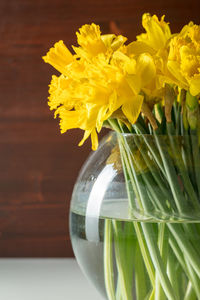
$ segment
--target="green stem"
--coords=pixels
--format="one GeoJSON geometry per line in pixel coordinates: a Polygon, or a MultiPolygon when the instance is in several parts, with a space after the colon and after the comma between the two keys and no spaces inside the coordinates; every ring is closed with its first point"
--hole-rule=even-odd
{"type": "Polygon", "coordinates": [[[171,284],[165,270],[165,266],[164,265],[157,246],[154,239],[153,238],[153,232],[152,225],[149,223],[141,223],[144,234],[149,250],[152,260],[159,277],[160,282],[168,300],[173,300],[177,299],[171,284]]]}
{"type": "Polygon", "coordinates": [[[113,249],[112,244],[113,246],[112,236],[113,232],[112,227],[112,221],[108,219],[105,220],[104,239],[104,272],[105,286],[107,294],[109,300],[115,300],[115,291],[114,280],[113,261],[113,249]]]}
{"type": "Polygon", "coordinates": [[[124,247],[124,240],[123,242],[124,235],[122,231],[121,224],[121,223],[115,220],[113,220],[114,235],[115,245],[115,254],[117,267],[118,271],[118,275],[120,283],[121,294],[123,295],[123,300],[128,300],[132,299],[132,288],[133,278],[129,278],[127,271],[127,267],[125,254],[124,247]]]}
{"type": "Polygon", "coordinates": [[[159,168],[164,176],[166,177],[166,176],[163,165],[160,155],[156,147],[155,148],[155,144],[152,142],[151,135],[149,140],[149,137],[146,133],[145,135],[144,132],[140,130],[142,128],[139,128],[137,124],[133,125],[138,129],[146,144],[148,148],[148,149],[152,155],[159,168]]]}
{"type": "Polygon", "coordinates": [[[199,277],[200,277],[200,260],[199,256],[193,248],[189,241],[185,237],[180,227],[181,224],[174,224],[170,223],[169,222],[168,227],[172,233],[176,240],[179,246],[184,252],[185,256],[190,263],[193,268],[196,272],[199,277]]]}
{"type": "MultiPolygon", "coordinates": [[[[191,266],[188,261],[188,257],[182,253],[182,248],[180,248],[177,242],[173,236],[170,236],[169,241],[170,245],[173,250],[174,255],[177,257],[177,260],[182,268],[183,274],[185,273],[185,274],[191,282],[193,287],[194,288],[197,295],[199,295],[198,288],[197,280],[197,276],[194,270],[191,266]],[[189,265],[189,269],[188,267],[189,265]]],[[[176,272],[175,271],[172,275],[172,280],[170,281],[174,283],[174,273],[178,273],[176,272]]],[[[181,285],[179,282],[179,291],[181,286],[181,285]]],[[[180,283],[180,278],[178,278],[178,279],[180,283]]],[[[181,292],[183,292],[182,289],[181,292]]],[[[180,298],[181,299],[184,297],[180,298]]]]}
{"type": "Polygon", "coordinates": [[[197,273],[193,272],[193,269],[189,262],[188,261],[186,256],[185,260],[189,276],[190,276],[193,289],[194,289],[197,295],[200,295],[200,282],[199,277],[195,274],[197,273]]]}
{"type": "Polygon", "coordinates": [[[192,150],[194,165],[194,170],[195,176],[198,192],[199,198],[200,196],[200,181],[199,177],[200,171],[200,159],[199,146],[198,137],[196,131],[191,130],[191,137],[190,135],[192,150]]]}
{"type": "Polygon", "coordinates": [[[196,189],[195,175],[193,169],[194,171],[193,159],[192,154],[192,150],[191,146],[190,137],[188,133],[188,129],[187,131],[184,127],[183,121],[183,117],[181,115],[181,133],[183,138],[182,139],[183,143],[182,148],[182,155],[185,166],[188,171],[189,175],[191,179],[191,181],[195,189],[196,189]]]}
{"type": "Polygon", "coordinates": [[[196,300],[196,298],[197,300],[196,295],[192,286],[191,282],[189,280],[188,284],[184,299],[185,300],[196,300]]]}
{"type": "MultiPolygon", "coordinates": [[[[167,266],[167,272],[169,279],[176,294],[178,299],[180,299],[180,295],[179,290],[181,286],[181,277],[182,276],[178,276],[178,273],[180,275],[180,271],[178,272],[178,270],[180,270],[181,267],[172,250],[169,245],[168,249],[167,266]],[[173,275],[176,274],[176,276],[173,275]]],[[[168,236],[168,243],[170,243],[170,239],[168,236]]],[[[182,273],[182,270],[181,271],[182,273]]]]}
{"type": "Polygon", "coordinates": [[[200,209],[200,205],[196,194],[194,190],[193,186],[191,182],[183,161],[182,158],[181,154],[180,156],[181,150],[178,143],[178,137],[175,137],[173,134],[175,130],[173,123],[167,123],[168,134],[170,143],[170,147],[172,151],[173,157],[175,161],[176,166],[177,166],[181,177],[183,182],[184,187],[186,191],[190,197],[190,199],[196,209],[198,210],[200,209]]]}
{"type": "MultiPolygon", "coordinates": [[[[159,229],[158,236],[158,247],[160,251],[160,254],[162,258],[165,267],[166,269],[167,262],[168,244],[168,239],[166,229],[166,225],[165,223],[161,223],[157,225],[159,226],[158,231],[159,229]]],[[[165,300],[166,298],[162,288],[162,286],[159,279],[159,274],[156,270],[156,276],[155,295],[155,300],[165,300]]]]}
{"type": "Polygon", "coordinates": [[[180,185],[178,181],[176,172],[174,166],[168,153],[167,154],[166,145],[163,139],[156,134],[155,133],[155,138],[163,163],[168,180],[172,194],[173,194],[174,200],[178,209],[179,212],[186,213],[188,206],[187,208],[187,203],[182,191],[180,185]]]}
{"type": "Polygon", "coordinates": [[[143,259],[139,245],[138,246],[135,255],[135,279],[136,295],[136,299],[139,300],[144,300],[147,294],[147,293],[146,276],[145,272],[143,259]]]}
{"type": "Polygon", "coordinates": [[[174,203],[174,202],[170,200],[174,197],[173,196],[171,193],[170,188],[166,180],[163,180],[163,176],[162,176],[160,171],[159,168],[156,168],[156,164],[154,163],[152,163],[152,159],[149,157],[148,150],[147,146],[144,146],[144,140],[142,146],[141,144],[141,138],[142,140],[144,139],[140,136],[137,138],[136,136],[134,140],[138,148],[148,168],[150,176],[155,182],[155,187],[156,185],[159,190],[159,198],[160,198],[164,200],[169,201],[173,208],[175,208],[174,203]]]}
{"type": "Polygon", "coordinates": [[[142,225],[138,222],[134,222],[134,225],[138,240],[138,241],[143,258],[148,274],[152,285],[154,288],[155,282],[155,274],[154,267],[152,263],[151,258],[146,242],[144,238],[143,232],[141,226],[142,225]]]}
{"type": "MultiPolygon", "coordinates": [[[[153,287],[155,283],[155,273],[154,268],[152,264],[151,259],[142,231],[140,224],[137,222],[133,222],[138,241],[142,255],[147,271],[148,274],[152,284],[153,287]]],[[[129,166],[128,160],[126,154],[126,152],[122,151],[121,150],[121,155],[123,167],[124,170],[125,180],[127,187],[128,198],[130,202],[130,206],[131,206],[133,210],[134,206],[135,199],[133,199],[134,195],[130,192],[132,188],[135,192],[135,196],[136,194],[138,200],[139,198],[139,197],[137,189],[133,178],[130,173],[130,169],[127,170],[127,165],[129,166]],[[130,186],[129,175],[131,179],[132,186],[130,186]]]]}

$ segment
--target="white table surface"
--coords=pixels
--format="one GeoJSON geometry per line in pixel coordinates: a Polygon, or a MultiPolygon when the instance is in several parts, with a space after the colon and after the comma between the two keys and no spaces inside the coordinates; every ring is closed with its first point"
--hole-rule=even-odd
{"type": "Polygon", "coordinates": [[[75,259],[0,259],[0,300],[83,300],[103,300],[103,299],[88,280],[84,276],[81,272],[75,259]]]}

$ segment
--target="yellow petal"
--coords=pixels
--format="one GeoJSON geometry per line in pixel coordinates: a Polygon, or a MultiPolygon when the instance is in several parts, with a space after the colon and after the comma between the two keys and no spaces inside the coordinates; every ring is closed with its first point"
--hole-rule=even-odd
{"type": "Polygon", "coordinates": [[[194,24],[191,20],[189,23],[189,24],[183,26],[183,27],[180,33],[181,36],[185,36],[188,32],[190,29],[191,26],[192,28],[194,24]]]}
{"type": "Polygon", "coordinates": [[[200,37],[200,25],[193,25],[190,29],[190,36],[192,40],[197,46],[198,47],[199,47],[200,37]]]}
{"type": "Polygon", "coordinates": [[[154,49],[144,42],[140,41],[135,41],[131,43],[127,46],[127,54],[130,55],[139,55],[143,53],[148,53],[152,55],[153,55],[157,52],[154,49]]]}
{"type": "Polygon", "coordinates": [[[145,29],[147,33],[139,36],[137,36],[137,39],[144,42],[148,43],[150,46],[156,50],[160,50],[159,49],[164,47],[167,41],[170,37],[171,33],[170,29],[168,25],[164,20],[164,15],[159,22],[157,16],[152,16],[146,12],[143,16],[142,20],[142,24],[145,29]]]}
{"type": "Polygon", "coordinates": [[[108,105],[105,105],[101,107],[97,107],[98,112],[97,115],[96,124],[97,132],[100,132],[101,129],[104,121],[107,119],[108,119],[109,115],[111,114],[108,109],[108,105]]]}
{"type": "Polygon", "coordinates": [[[49,86],[49,92],[50,96],[47,98],[49,99],[48,104],[51,110],[55,109],[60,106],[60,105],[66,103],[64,104],[70,108],[68,109],[72,109],[73,107],[72,102],[67,100],[70,98],[69,92],[69,88],[70,82],[71,80],[62,75],[58,77],[54,75],[53,74],[51,82],[49,86]]]}
{"type": "Polygon", "coordinates": [[[114,51],[112,59],[111,64],[117,66],[117,67],[122,69],[125,73],[130,74],[136,74],[136,60],[134,58],[130,58],[126,55],[120,51],[114,51]]]}
{"type": "Polygon", "coordinates": [[[150,82],[151,82],[154,77],[155,77],[156,73],[156,68],[153,59],[150,55],[144,53],[139,56],[137,63],[137,74],[140,76],[141,80],[141,86],[145,86],[150,82]]]}
{"type": "Polygon", "coordinates": [[[127,82],[128,82],[129,87],[131,88],[134,93],[135,94],[139,94],[139,93],[141,89],[141,80],[139,76],[137,75],[126,75],[126,77],[125,77],[127,82]]]}
{"type": "Polygon", "coordinates": [[[64,44],[62,40],[56,43],[55,43],[54,47],[51,48],[47,54],[47,55],[42,57],[45,62],[50,64],[61,73],[67,76],[65,67],[74,60],[73,56],[66,46],[64,44]]]}
{"type": "Polygon", "coordinates": [[[76,33],[77,37],[78,44],[86,51],[89,56],[95,56],[99,54],[100,53],[105,53],[106,51],[106,47],[101,38],[101,34],[100,27],[97,25],[93,23],[91,25],[89,24],[84,25],[78,30],[80,31],[76,33]]]}
{"type": "Polygon", "coordinates": [[[171,61],[169,60],[167,64],[168,69],[169,71],[175,79],[177,79],[178,84],[181,84],[182,88],[186,88],[187,90],[188,85],[186,80],[181,73],[180,68],[180,64],[176,61],[171,61]]]}
{"type": "Polygon", "coordinates": [[[110,95],[109,100],[109,108],[110,114],[111,114],[118,109],[121,105],[121,104],[117,96],[117,94],[115,90],[114,90],[112,94],[110,95]]]}
{"type": "Polygon", "coordinates": [[[140,95],[136,95],[138,96],[134,96],[130,99],[126,103],[122,105],[122,110],[124,114],[130,122],[130,123],[134,124],[136,122],[139,115],[140,114],[143,101],[143,99],[144,97],[140,95]]]}
{"type": "Polygon", "coordinates": [[[114,51],[118,50],[122,45],[126,42],[127,38],[121,35],[117,36],[114,34],[104,34],[106,35],[101,35],[101,38],[105,45],[107,49],[111,48],[114,51]]]}
{"type": "Polygon", "coordinates": [[[90,135],[92,130],[85,130],[84,135],[81,141],[79,142],[78,146],[82,146],[85,141],[90,135]]]}
{"type": "Polygon", "coordinates": [[[135,59],[129,59],[129,60],[125,62],[124,67],[124,69],[126,73],[131,75],[132,74],[136,74],[136,63],[135,59]]]}
{"type": "Polygon", "coordinates": [[[115,51],[121,47],[127,40],[127,38],[121,35],[120,35],[116,37],[113,41],[111,45],[111,47],[113,50],[114,51],[115,51]]]}
{"type": "Polygon", "coordinates": [[[68,129],[79,128],[80,126],[80,116],[79,112],[75,111],[68,111],[63,107],[59,107],[55,113],[55,114],[59,114],[60,119],[60,125],[61,133],[63,133],[67,131],[68,129]]]}
{"type": "Polygon", "coordinates": [[[91,24],[86,24],[82,26],[79,30],[80,31],[76,33],[77,37],[78,44],[83,47],[84,47],[88,40],[90,41],[93,40],[100,40],[101,33],[99,25],[93,23],[91,24]]]}
{"type": "Polygon", "coordinates": [[[199,95],[200,93],[200,75],[198,75],[194,77],[190,82],[190,93],[194,96],[199,95]]]}
{"type": "Polygon", "coordinates": [[[107,49],[108,48],[111,46],[112,42],[116,36],[114,35],[116,34],[104,34],[106,35],[101,35],[101,38],[107,49]]]}
{"type": "Polygon", "coordinates": [[[126,55],[120,51],[115,51],[113,54],[112,59],[112,63],[113,61],[116,65],[121,62],[121,63],[125,64],[123,63],[128,62],[130,61],[130,58],[126,55]]]}
{"type": "Polygon", "coordinates": [[[91,133],[92,148],[93,152],[94,151],[98,148],[98,136],[95,129],[93,129],[91,133]]]}
{"type": "Polygon", "coordinates": [[[184,46],[180,47],[180,54],[181,60],[183,60],[188,56],[197,54],[194,48],[186,46],[187,45],[182,45],[184,46]]]}

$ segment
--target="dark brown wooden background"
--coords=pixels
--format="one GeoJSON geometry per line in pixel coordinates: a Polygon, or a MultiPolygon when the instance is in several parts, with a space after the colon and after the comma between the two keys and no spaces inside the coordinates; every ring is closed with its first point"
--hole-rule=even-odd
{"type": "Polygon", "coordinates": [[[156,13],[160,16],[165,13],[166,19],[171,21],[173,30],[179,30],[182,25],[192,20],[200,24],[200,1],[166,0],[76,0],[0,0],[0,106],[0,257],[64,257],[73,255],[69,238],[68,227],[68,212],[72,189],[79,170],[90,150],[89,142],[81,148],[76,146],[81,137],[81,132],[74,130],[64,135],[59,134],[58,121],[54,119],[47,106],[46,101],[51,74],[56,73],[51,67],[44,63],[41,58],[56,41],[63,39],[68,46],[75,43],[75,31],[83,24],[93,22],[99,23],[104,33],[115,30],[115,23],[119,27],[121,32],[131,40],[142,30],[141,23],[141,17],[144,12],[156,13]]]}

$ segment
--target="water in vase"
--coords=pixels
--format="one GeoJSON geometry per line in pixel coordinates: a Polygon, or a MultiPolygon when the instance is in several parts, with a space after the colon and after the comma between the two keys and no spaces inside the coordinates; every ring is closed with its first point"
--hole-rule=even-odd
{"type": "Polygon", "coordinates": [[[118,210],[113,203],[107,202],[107,209],[106,214],[102,212],[102,216],[96,217],[83,214],[77,211],[72,211],[70,221],[72,245],[79,264],[85,274],[93,283],[104,299],[121,300],[142,300],[195,299],[200,299],[200,278],[198,262],[200,255],[200,224],[196,221],[194,222],[186,220],[166,220],[158,221],[158,219],[130,219],[127,213],[126,201],[120,202],[118,198],[117,202],[118,210]],[[120,212],[122,219],[115,215],[114,211],[120,212]]]}

